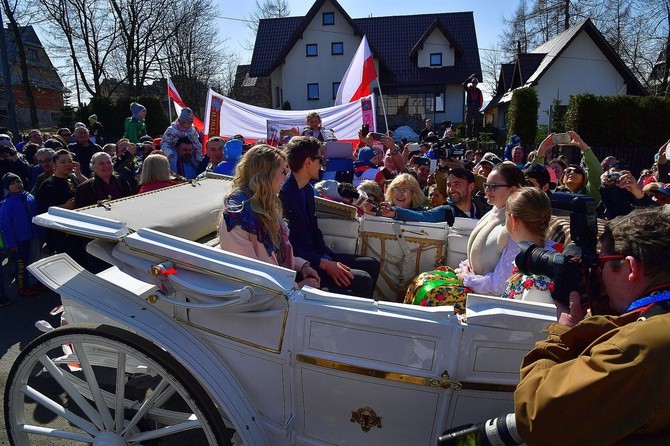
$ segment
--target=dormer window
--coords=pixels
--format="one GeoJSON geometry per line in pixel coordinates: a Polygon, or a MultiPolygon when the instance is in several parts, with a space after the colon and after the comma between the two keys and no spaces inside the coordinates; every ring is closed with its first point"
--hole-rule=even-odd
{"type": "Polygon", "coordinates": [[[442,66],[442,53],[431,53],[430,56],[430,66],[433,67],[438,67],[442,66]]]}
{"type": "Polygon", "coordinates": [[[323,26],[327,26],[334,25],[335,24],[334,13],[335,12],[324,12],[322,15],[322,24],[323,26]]]}

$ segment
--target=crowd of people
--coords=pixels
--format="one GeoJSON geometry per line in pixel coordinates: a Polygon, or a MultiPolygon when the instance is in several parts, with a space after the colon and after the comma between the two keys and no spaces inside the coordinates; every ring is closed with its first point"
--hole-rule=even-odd
{"type": "MultiPolygon", "coordinates": [[[[71,234],[38,228],[31,219],[53,206],[71,210],[176,185],[211,172],[235,175],[222,207],[218,238],[222,249],[297,271],[295,287],[308,286],[372,299],[381,267],[377,259],[332,251],[325,242],[317,221],[314,196],[358,205],[359,212],[402,221],[439,222],[453,225],[456,217],[477,220],[467,244],[467,258],[453,271],[439,273],[467,291],[557,305],[558,322],[549,328],[550,338],[526,356],[515,397],[517,433],[525,440],[545,443],[559,437],[571,444],[592,437],[592,442],[666,438],[670,427],[664,400],[666,385],[640,364],[665,365],[669,343],[665,341],[668,317],[655,317],[669,312],[668,260],[670,216],[661,206],[670,203],[669,140],[636,178],[624,161],[609,156],[600,161],[576,131],[549,135],[528,155],[515,135],[501,155],[454,144],[451,125],[435,133],[429,119],[419,142],[395,141],[392,134],[359,133],[359,141],[352,146],[351,170],[335,172],[337,180],[325,179],[329,164],[326,140],[335,136],[323,128],[318,112],[307,115],[305,131],[278,148],[260,141],[249,147],[242,136],[207,138],[204,145],[193,125],[193,112],[186,107],[158,139],[148,136],[145,124],[146,108],[133,102],[122,139],[100,146],[102,126],[92,114],[88,126],[80,122],[49,135],[32,129],[26,141],[14,147],[10,134],[0,134],[0,177],[3,189],[0,218],[3,251],[22,297],[34,296],[43,289],[24,268],[44,253],[65,252],[90,269],[100,268],[85,252],[85,240],[71,234]],[[602,251],[597,262],[614,316],[585,318],[589,309],[576,291],[570,294],[570,305],[552,300],[552,277],[520,272],[514,261],[521,243],[530,243],[556,253],[562,247],[547,238],[553,194],[560,193],[590,197],[597,205],[598,217],[611,221],[601,237],[602,251]],[[636,416],[620,417],[606,429],[594,429],[590,421],[605,413],[597,408],[575,411],[570,396],[586,395],[589,404],[613,398],[623,406],[635,405],[636,416]],[[559,149],[569,147],[574,151],[570,157],[559,149]],[[356,198],[341,191],[353,189],[356,198]]],[[[476,101],[476,78],[470,77],[463,85],[476,101]]],[[[405,301],[430,306],[434,301],[411,297],[405,301]]],[[[0,307],[10,303],[2,283],[0,307]]]]}

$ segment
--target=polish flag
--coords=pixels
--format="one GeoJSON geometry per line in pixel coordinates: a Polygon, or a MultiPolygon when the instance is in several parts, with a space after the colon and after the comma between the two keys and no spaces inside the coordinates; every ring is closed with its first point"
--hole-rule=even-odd
{"type": "Polygon", "coordinates": [[[340,105],[356,101],[370,94],[370,83],[377,78],[376,70],[374,65],[373,56],[369,47],[365,34],[347,70],[342,79],[336,96],[335,105],[340,105]]]}
{"type": "MultiPolygon", "coordinates": [[[[176,111],[177,116],[179,116],[182,109],[187,107],[183,100],[181,98],[170,78],[168,76],[167,83],[168,97],[173,101],[174,107],[176,111]]],[[[193,124],[197,131],[202,133],[204,130],[204,123],[198,118],[194,114],[194,119],[193,124]]]]}

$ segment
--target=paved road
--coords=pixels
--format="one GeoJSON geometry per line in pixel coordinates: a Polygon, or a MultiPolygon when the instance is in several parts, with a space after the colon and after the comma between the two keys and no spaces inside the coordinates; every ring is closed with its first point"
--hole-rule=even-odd
{"type": "MultiPolygon", "coordinates": [[[[60,303],[59,295],[50,291],[44,292],[39,296],[27,298],[18,298],[16,286],[7,286],[9,281],[5,280],[6,291],[13,301],[11,305],[0,308],[0,352],[1,356],[0,361],[0,391],[4,401],[5,384],[11,367],[18,354],[26,345],[41,333],[34,326],[35,321],[42,319],[46,320],[54,326],[59,326],[59,317],[50,316],[49,311],[60,303]]],[[[0,407],[0,423],[2,427],[0,431],[0,445],[4,446],[9,444],[4,421],[4,402],[0,407]]],[[[45,440],[44,445],[50,444],[49,440],[45,440]]]]}

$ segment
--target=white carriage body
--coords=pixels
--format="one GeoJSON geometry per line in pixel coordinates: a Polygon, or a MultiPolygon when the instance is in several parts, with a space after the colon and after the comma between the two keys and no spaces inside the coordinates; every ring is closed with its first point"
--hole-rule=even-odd
{"type": "MultiPolygon", "coordinates": [[[[222,198],[230,184],[227,179],[213,176],[201,181],[111,202],[110,206],[71,211],[54,208],[34,220],[40,225],[93,237],[89,251],[115,265],[94,277],[62,254],[35,263],[30,268],[44,284],[61,294],[65,308],[64,317],[70,325],[95,322],[117,326],[141,336],[174,356],[201,384],[245,444],[431,445],[446,428],[512,412],[514,387],[518,382],[520,361],[538,339],[544,338],[542,331],[555,317],[554,306],[470,294],[464,315],[456,315],[451,307],[425,307],[334,294],[312,288],[293,289],[295,272],[223,251],[215,243],[222,198]]],[[[357,251],[383,259],[378,296],[394,298],[415,273],[432,268],[439,259],[453,266],[465,257],[464,246],[473,222],[458,219],[455,229],[444,225],[404,224],[381,218],[359,220],[321,216],[326,239],[336,250],[357,251]]]]}

